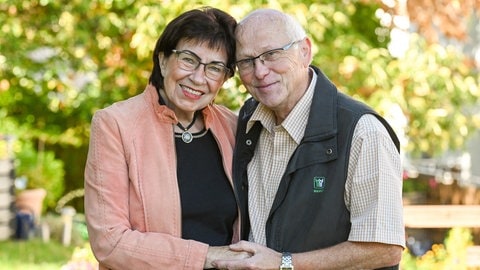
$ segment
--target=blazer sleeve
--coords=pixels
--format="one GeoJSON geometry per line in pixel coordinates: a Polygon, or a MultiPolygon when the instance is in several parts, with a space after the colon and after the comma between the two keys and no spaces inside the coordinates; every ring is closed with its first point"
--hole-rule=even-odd
{"type": "MultiPolygon", "coordinates": [[[[130,213],[129,202],[129,192],[133,192],[132,183],[129,179],[128,148],[125,138],[127,131],[120,127],[119,121],[115,111],[100,110],[93,116],[92,123],[89,148],[85,170],[85,211],[89,236],[93,252],[100,264],[100,269],[203,269],[208,248],[207,244],[191,240],[182,239],[169,233],[155,232],[148,232],[141,228],[133,228],[130,221],[131,215],[141,215],[145,213],[130,213]]],[[[174,222],[170,220],[160,220],[157,222],[174,222]]]]}

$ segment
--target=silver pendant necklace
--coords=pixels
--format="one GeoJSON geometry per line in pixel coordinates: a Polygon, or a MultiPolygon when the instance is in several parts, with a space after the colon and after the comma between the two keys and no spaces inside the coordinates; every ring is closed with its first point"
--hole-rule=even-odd
{"type": "Polygon", "coordinates": [[[179,121],[177,124],[178,127],[183,130],[181,137],[182,141],[186,143],[190,143],[193,139],[193,137],[192,133],[188,131],[194,124],[196,120],[197,116],[197,112],[195,112],[193,118],[192,122],[186,127],[184,127],[179,121]]]}

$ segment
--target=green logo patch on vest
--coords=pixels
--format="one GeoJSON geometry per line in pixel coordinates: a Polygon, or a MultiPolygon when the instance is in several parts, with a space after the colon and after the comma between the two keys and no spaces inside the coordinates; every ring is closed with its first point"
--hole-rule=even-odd
{"type": "Polygon", "coordinates": [[[313,192],[316,193],[320,193],[324,191],[325,187],[326,181],[325,177],[319,177],[317,176],[313,178],[313,192]]]}

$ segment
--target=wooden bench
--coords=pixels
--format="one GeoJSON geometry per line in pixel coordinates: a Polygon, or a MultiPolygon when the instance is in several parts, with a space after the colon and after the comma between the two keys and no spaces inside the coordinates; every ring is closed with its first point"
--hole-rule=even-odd
{"type": "Polygon", "coordinates": [[[404,205],[404,222],[406,227],[411,228],[444,228],[461,227],[476,228],[480,227],[480,205],[404,205]]]}
{"type": "MultiPolygon", "coordinates": [[[[451,228],[455,227],[474,228],[480,228],[480,205],[404,205],[404,222],[406,228],[451,228]]],[[[471,267],[480,267],[480,246],[472,246],[467,248],[467,265],[471,267]]]]}

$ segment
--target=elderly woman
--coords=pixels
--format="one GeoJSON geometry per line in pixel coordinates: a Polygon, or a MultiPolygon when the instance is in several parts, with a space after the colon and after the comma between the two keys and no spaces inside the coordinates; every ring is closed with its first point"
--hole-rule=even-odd
{"type": "Polygon", "coordinates": [[[154,67],[148,84],[144,92],[130,99],[116,103],[95,113],[92,122],[89,151],[85,171],[85,208],[90,242],[101,269],[197,269],[210,268],[213,260],[234,256],[245,257],[249,254],[229,252],[227,244],[238,241],[238,218],[237,205],[232,186],[231,168],[236,120],[236,115],[224,107],[212,103],[225,81],[234,75],[235,47],[234,32],[237,22],[229,14],[214,8],[203,8],[186,12],[169,23],[158,40],[153,55],[154,67]]]}

